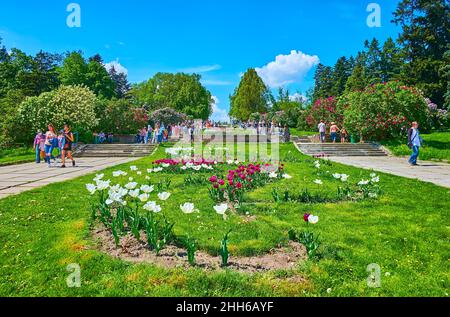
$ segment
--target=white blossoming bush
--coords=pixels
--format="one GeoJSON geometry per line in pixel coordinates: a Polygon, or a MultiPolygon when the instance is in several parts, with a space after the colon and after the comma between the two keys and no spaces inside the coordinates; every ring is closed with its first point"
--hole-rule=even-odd
{"type": "Polygon", "coordinates": [[[61,86],[54,91],[42,93],[40,96],[27,98],[18,108],[18,115],[21,123],[29,127],[31,133],[39,129],[45,130],[48,124],[51,123],[57,128],[62,127],[64,123],[69,123],[73,128],[79,127],[88,130],[94,127],[98,122],[95,113],[95,106],[97,102],[97,98],[95,94],[87,88],[83,86],[61,86]]]}

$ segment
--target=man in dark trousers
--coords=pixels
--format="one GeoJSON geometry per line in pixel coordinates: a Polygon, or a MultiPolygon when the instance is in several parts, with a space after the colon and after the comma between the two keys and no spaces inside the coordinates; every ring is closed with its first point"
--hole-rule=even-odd
{"type": "Polygon", "coordinates": [[[411,127],[408,131],[408,146],[413,152],[409,160],[409,164],[413,166],[417,166],[417,160],[419,156],[420,148],[422,145],[422,139],[420,135],[418,122],[413,122],[411,127]]]}

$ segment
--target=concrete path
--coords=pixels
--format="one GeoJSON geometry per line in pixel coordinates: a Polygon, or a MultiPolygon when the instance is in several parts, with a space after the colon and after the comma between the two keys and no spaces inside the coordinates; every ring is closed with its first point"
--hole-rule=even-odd
{"type": "Polygon", "coordinates": [[[73,168],[70,163],[66,169],[62,169],[58,167],[54,167],[48,168],[46,163],[37,164],[31,163],[0,167],[0,199],[42,186],[57,182],[60,182],[72,179],[88,174],[102,170],[106,168],[136,160],[139,158],[77,158],[77,167],[73,168]]]}
{"type": "Polygon", "coordinates": [[[425,161],[419,161],[419,166],[411,166],[407,163],[408,158],[390,157],[329,157],[330,160],[336,162],[361,168],[374,170],[408,178],[417,179],[421,180],[421,181],[433,183],[437,185],[450,188],[450,164],[425,161]]]}

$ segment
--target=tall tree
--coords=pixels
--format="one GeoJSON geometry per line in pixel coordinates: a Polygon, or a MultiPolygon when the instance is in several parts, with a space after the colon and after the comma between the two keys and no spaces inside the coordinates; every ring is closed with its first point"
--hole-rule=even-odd
{"type": "Polygon", "coordinates": [[[392,38],[388,38],[384,44],[382,49],[381,56],[380,66],[381,70],[381,82],[387,82],[396,79],[400,79],[400,75],[402,67],[402,60],[400,50],[392,38]]]}
{"type": "Polygon", "coordinates": [[[343,94],[345,90],[346,85],[347,81],[351,74],[352,70],[352,62],[344,56],[339,58],[336,63],[333,69],[332,78],[333,87],[332,88],[332,95],[337,97],[343,94]]]}
{"type": "Polygon", "coordinates": [[[270,98],[270,93],[268,88],[257,73],[255,69],[249,68],[243,76],[238,87],[235,90],[234,94],[230,96],[230,103],[231,107],[230,112],[230,116],[239,120],[248,120],[251,114],[256,112],[265,113],[268,111],[268,105],[270,98]]]}
{"type": "Polygon", "coordinates": [[[109,71],[109,75],[113,81],[115,85],[115,93],[117,98],[124,98],[129,91],[131,87],[126,74],[122,72],[117,72],[114,66],[112,66],[109,71]]]}
{"type": "Polygon", "coordinates": [[[382,75],[381,64],[382,55],[378,40],[375,38],[370,42],[366,40],[364,45],[367,51],[365,55],[366,59],[366,67],[365,67],[367,79],[369,84],[374,84],[379,83],[383,80],[381,79],[382,75]]]}
{"type": "Polygon", "coordinates": [[[95,59],[91,59],[87,66],[86,80],[85,84],[98,96],[102,98],[110,99],[116,96],[116,87],[115,83],[102,63],[95,59]]]}
{"type": "Polygon", "coordinates": [[[331,67],[323,65],[324,64],[319,64],[316,70],[314,78],[315,82],[315,86],[313,96],[313,103],[320,98],[327,98],[333,95],[333,70],[331,67]]]}
{"type": "Polygon", "coordinates": [[[201,76],[197,74],[189,74],[179,73],[175,74],[167,73],[159,73],[146,82],[134,86],[129,93],[136,105],[140,107],[144,106],[150,111],[166,108],[172,108],[182,113],[193,117],[197,119],[208,119],[212,112],[212,98],[211,94],[201,83],[201,76]]]}
{"type": "Polygon", "coordinates": [[[450,40],[450,6],[448,0],[403,0],[398,5],[397,9],[394,13],[394,17],[393,22],[402,27],[402,32],[397,40],[403,47],[403,53],[405,60],[403,71],[403,78],[405,82],[415,85],[424,91],[424,92],[432,101],[440,106],[444,105],[444,98],[447,88],[447,80],[441,76],[439,71],[443,66],[445,62],[443,58],[450,40]]]}
{"type": "Polygon", "coordinates": [[[81,52],[70,52],[66,57],[63,62],[62,68],[60,66],[59,72],[60,76],[60,80],[63,85],[87,85],[87,80],[88,66],[81,52]]]}
{"type": "Polygon", "coordinates": [[[368,84],[368,80],[366,72],[366,58],[365,53],[359,52],[355,60],[353,69],[351,75],[348,79],[346,85],[345,92],[359,91],[363,90],[368,84]]]}

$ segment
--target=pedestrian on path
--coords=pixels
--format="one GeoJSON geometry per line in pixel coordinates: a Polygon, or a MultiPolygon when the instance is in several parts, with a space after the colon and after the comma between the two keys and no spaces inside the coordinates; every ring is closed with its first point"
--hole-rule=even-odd
{"type": "Polygon", "coordinates": [[[64,126],[64,137],[65,137],[63,150],[62,153],[62,164],[61,168],[66,168],[65,161],[66,155],[72,162],[72,166],[75,167],[76,163],[72,155],[72,146],[74,142],[74,136],[70,129],[70,128],[66,123],[64,126]]]}
{"type": "Polygon", "coordinates": [[[336,143],[337,138],[337,134],[340,130],[337,125],[333,122],[331,124],[330,131],[330,135],[332,143],[336,143]]]}
{"type": "Polygon", "coordinates": [[[318,125],[318,129],[320,134],[320,139],[321,143],[325,143],[326,139],[326,126],[323,120],[322,119],[318,125]]]}
{"type": "Polygon", "coordinates": [[[45,142],[44,146],[45,156],[45,160],[49,166],[47,167],[51,167],[51,160],[53,155],[52,154],[55,142],[56,139],[57,141],[57,135],[54,126],[51,124],[48,125],[48,130],[45,135],[45,142]]]}
{"type": "Polygon", "coordinates": [[[44,151],[44,146],[45,138],[42,132],[40,131],[39,130],[35,137],[33,145],[33,150],[35,151],[36,157],[36,162],[38,165],[41,161],[41,152],[44,151]]]}
{"type": "Polygon", "coordinates": [[[418,122],[413,122],[411,127],[408,131],[408,147],[412,150],[412,154],[409,160],[409,164],[413,166],[419,165],[417,163],[417,162],[420,152],[420,148],[422,145],[423,141],[420,135],[418,122]]]}

